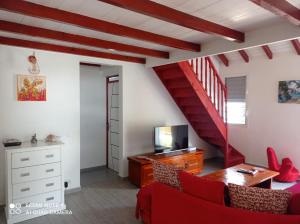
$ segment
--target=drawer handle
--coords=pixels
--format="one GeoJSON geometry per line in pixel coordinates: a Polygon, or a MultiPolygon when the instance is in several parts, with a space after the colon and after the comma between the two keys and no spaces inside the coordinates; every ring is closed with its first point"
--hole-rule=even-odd
{"type": "Polygon", "coordinates": [[[53,158],[55,156],[52,154],[48,154],[50,155],[46,155],[46,158],[53,158]]]}
{"type": "Polygon", "coordinates": [[[189,163],[185,163],[184,167],[185,169],[189,168],[189,163]]]}
{"type": "Polygon", "coordinates": [[[46,171],[47,173],[52,172],[55,170],[53,169],[47,169],[46,171]]]}
{"type": "Polygon", "coordinates": [[[54,200],[54,197],[50,197],[46,198],[46,201],[49,201],[54,200]]]}
{"type": "Polygon", "coordinates": [[[23,173],[19,176],[23,177],[30,176],[30,175],[29,171],[28,173],[23,173]]]}
{"type": "Polygon", "coordinates": [[[27,158],[21,158],[20,161],[24,162],[25,161],[29,161],[30,160],[28,156],[27,158]]]}
{"type": "Polygon", "coordinates": [[[22,202],[21,207],[26,207],[28,203],[23,203],[22,202]]]}
{"type": "Polygon", "coordinates": [[[31,191],[30,190],[29,186],[28,188],[25,188],[21,189],[21,192],[31,191]]]}
{"type": "Polygon", "coordinates": [[[50,183],[46,184],[46,187],[49,187],[54,186],[54,183],[50,183]]]}

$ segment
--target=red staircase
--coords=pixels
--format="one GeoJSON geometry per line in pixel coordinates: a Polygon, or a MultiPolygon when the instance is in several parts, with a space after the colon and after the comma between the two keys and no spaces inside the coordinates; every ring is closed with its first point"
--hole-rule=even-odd
{"type": "Polygon", "coordinates": [[[153,68],[162,82],[200,138],[211,144],[216,146],[224,155],[224,166],[228,167],[245,162],[245,157],[232,146],[228,142],[228,131],[226,119],[227,115],[227,110],[226,106],[227,98],[227,90],[216,69],[210,58],[206,57],[207,58],[198,58],[187,61],[155,67],[153,68]]]}

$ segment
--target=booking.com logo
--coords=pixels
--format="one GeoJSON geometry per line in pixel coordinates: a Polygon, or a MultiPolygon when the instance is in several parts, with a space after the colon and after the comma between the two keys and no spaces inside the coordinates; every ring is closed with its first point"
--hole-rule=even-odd
{"type": "Polygon", "coordinates": [[[16,204],[11,203],[9,206],[9,213],[13,215],[14,214],[18,214],[16,215],[21,214],[22,210],[21,209],[21,205],[20,203],[16,203],[16,204]]]}

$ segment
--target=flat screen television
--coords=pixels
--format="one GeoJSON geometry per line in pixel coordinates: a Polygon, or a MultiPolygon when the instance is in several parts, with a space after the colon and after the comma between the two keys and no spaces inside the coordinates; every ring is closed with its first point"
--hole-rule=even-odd
{"type": "Polygon", "coordinates": [[[178,125],[176,126],[156,127],[154,129],[154,144],[155,152],[158,153],[165,153],[178,150],[187,149],[188,147],[188,125],[178,125]]]}

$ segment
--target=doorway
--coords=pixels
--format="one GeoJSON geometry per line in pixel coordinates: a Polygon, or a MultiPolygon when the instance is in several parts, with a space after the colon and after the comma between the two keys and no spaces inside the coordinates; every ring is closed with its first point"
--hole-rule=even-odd
{"type": "Polygon", "coordinates": [[[119,174],[120,160],[122,154],[121,143],[121,131],[120,110],[120,102],[119,98],[120,94],[120,83],[119,79],[122,69],[120,66],[100,65],[81,63],[80,66],[80,167],[81,173],[92,172],[99,170],[110,170],[119,174]]]}

